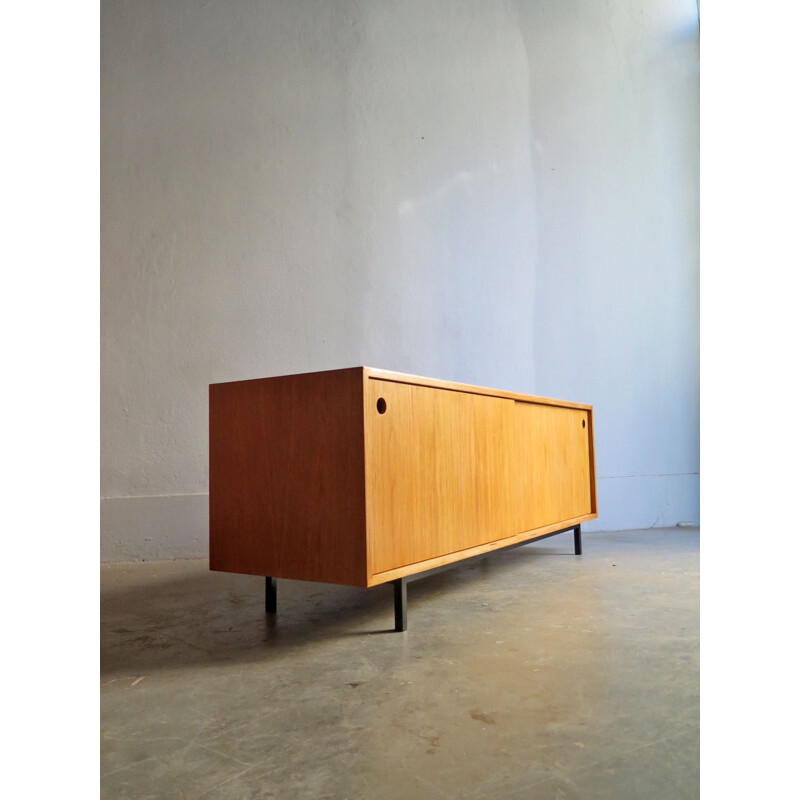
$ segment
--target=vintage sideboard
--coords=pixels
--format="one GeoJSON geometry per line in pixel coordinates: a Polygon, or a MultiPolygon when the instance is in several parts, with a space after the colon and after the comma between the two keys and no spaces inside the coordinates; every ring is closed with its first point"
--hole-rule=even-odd
{"type": "Polygon", "coordinates": [[[597,516],[592,406],[363,367],[214,384],[209,387],[210,478],[210,569],[266,576],[266,611],[275,612],[277,577],[367,587],[394,582],[396,630],[406,630],[407,580],[476,555],[573,530],[576,555],[581,553],[581,523],[597,516]]]}

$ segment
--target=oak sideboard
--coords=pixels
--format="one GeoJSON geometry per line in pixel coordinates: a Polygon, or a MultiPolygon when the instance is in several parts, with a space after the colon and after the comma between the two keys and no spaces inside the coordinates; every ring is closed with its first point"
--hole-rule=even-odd
{"type": "Polygon", "coordinates": [[[592,406],[363,367],[345,369],[214,384],[209,387],[210,569],[266,576],[266,611],[276,611],[276,579],[283,578],[369,587],[393,581],[395,593],[395,630],[406,630],[406,581],[467,558],[563,532],[574,532],[576,554],[581,552],[581,523],[597,516],[592,406]]]}

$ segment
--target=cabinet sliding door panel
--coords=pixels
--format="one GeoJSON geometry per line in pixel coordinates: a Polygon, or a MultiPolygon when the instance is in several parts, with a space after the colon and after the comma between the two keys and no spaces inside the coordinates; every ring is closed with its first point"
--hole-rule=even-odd
{"type": "Polygon", "coordinates": [[[514,402],[516,473],[516,532],[523,532],[592,513],[590,453],[590,424],[588,411],[519,401],[514,402]]]}
{"type": "Polygon", "coordinates": [[[366,379],[365,418],[368,548],[371,574],[378,573],[490,542],[516,533],[514,506],[514,400],[375,379],[366,379]]]}

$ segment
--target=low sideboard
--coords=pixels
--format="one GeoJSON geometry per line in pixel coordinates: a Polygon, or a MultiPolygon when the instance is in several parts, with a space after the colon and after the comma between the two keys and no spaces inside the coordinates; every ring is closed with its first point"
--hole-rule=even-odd
{"type": "Polygon", "coordinates": [[[592,406],[364,367],[213,384],[209,387],[210,569],[266,577],[265,609],[276,611],[276,579],[283,578],[367,587],[394,583],[396,631],[407,629],[407,581],[470,557],[563,532],[574,532],[576,555],[581,553],[581,523],[597,516],[592,406]]]}

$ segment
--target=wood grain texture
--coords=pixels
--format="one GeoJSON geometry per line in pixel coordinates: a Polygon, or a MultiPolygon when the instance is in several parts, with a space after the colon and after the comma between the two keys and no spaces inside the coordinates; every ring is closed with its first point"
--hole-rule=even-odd
{"type": "Polygon", "coordinates": [[[366,550],[362,368],[357,368],[211,385],[209,390],[210,450],[210,569],[361,586],[366,585],[366,550]]]}
{"type": "MultiPolygon", "coordinates": [[[[379,573],[371,574],[369,582],[369,586],[379,585],[383,583],[472,557],[526,541],[535,542],[538,537],[546,536],[550,533],[582,523],[595,518],[597,514],[589,514],[569,520],[565,520],[542,527],[535,531],[526,531],[467,549],[429,559],[379,573]]],[[[572,551],[573,541],[569,537],[567,547],[572,551]]]]}
{"type": "Polygon", "coordinates": [[[516,392],[495,389],[473,385],[403,373],[396,372],[369,367],[363,367],[366,378],[370,378],[412,385],[429,387],[509,399],[567,408],[573,408],[591,411],[593,406],[564,400],[534,396],[516,392]]]}
{"type": "Polygon", "coordinates": [[[584,410],[517,401],[514,405],[515,451],[516,474],[515,531],[534,530],[561,520],[565,520],[592,513],[592,485],[590,463],[590,428],[588,422],[589,413],[584,410]]]}
{"type": "Polygon", "coordinates": [[[211,569],[360,586],[374,585],[536,537],[596,517],[592,406],[359,367],[348,369],[211,385],[210,392],[210,563],[211,569]]]}
{"type": "Polygon", "coordinates": [[[513,442],[514,401],[504,398],[375,379],[366,378],[365,431],[367,483],[368,559],[371,574],[473,547],[513,533],[514,517],[513,442]],[[386,413],[380,414],[377,407],[380,398],[386,402],[386,413]]]}

